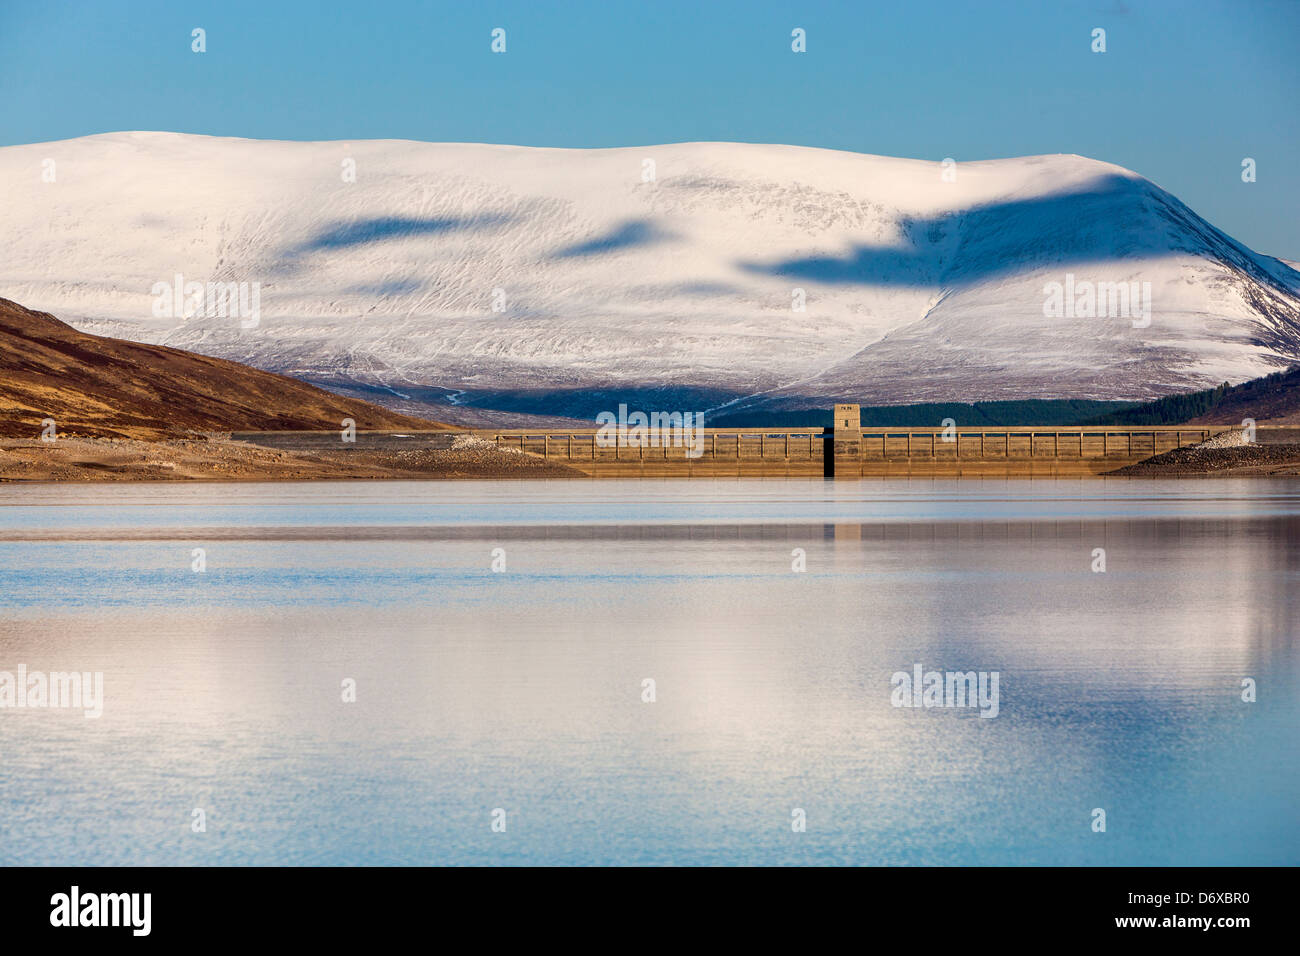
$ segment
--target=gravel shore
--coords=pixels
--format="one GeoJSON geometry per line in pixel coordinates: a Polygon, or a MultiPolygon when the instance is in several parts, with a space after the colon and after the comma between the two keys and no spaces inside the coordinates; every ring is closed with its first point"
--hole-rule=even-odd
{"type": "Polygon", "coordinates": [[[1205,476],[1224,477],[1289,476],[1300,475],[1300,443],[1253,444],[1215,444],[1213,439],[1207,443],[1173,450],[1109,473],[1110,476],[1131,477],[1188,477],[1205,476]]]}
{"type": "Polygon", "coordinates": [[[0,482],[195,480],[246,481],[334,479],[449,479],[586,477],[577,470],[521,452],[497,449],[490,443],[476,440],[458,441],[450,449],[414,449],[392,452],[371,451],[359,449],[304,452],[275,449],[227,439],[155,441],[62,437],[52,443],[25,439],[0,439],[0,482]]]}

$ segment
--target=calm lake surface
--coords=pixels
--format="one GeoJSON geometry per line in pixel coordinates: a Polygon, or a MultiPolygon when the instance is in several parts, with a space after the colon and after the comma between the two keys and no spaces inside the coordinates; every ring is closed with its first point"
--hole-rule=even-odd
{"type": "Polygon", "coordinates": [[[103,672],[102,717],[69,708],[0,708],[0,863],[16,864],[1300,864],[1300,481],[684,480],[262,484],[0,485],[0,670],[103,672]],[[891,678],[922,669],[999,674],[998,716],[981,719],[979,707],[893,707],[891,678]],[[1095,808],[1106,810],[1106,832],[1092,832],[1095,808]],[[1244,678],[1256,681],[1256,702],[1242,701],[1244,678]],[[493,831],[495,809],[505,810],[505,832],[493,831]]]}

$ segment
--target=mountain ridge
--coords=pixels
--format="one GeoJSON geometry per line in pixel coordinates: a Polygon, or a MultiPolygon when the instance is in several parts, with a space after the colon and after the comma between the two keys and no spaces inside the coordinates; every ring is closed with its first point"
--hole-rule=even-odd
{"type": "Polygon", "coordinates": [[[1121,166],[1068,154],[945,164],[797,146],[703,143],[584,150],[387,140],[350,143],[244,140],[162,133],[121,133],[0,149],[0,173],[17,184],[0,273],[5,294],[63,314],[78,328],[193,349],[345,390],[358,389],[401,408],[437,408],[440,417],[530,414],[589,419],[620,396],[658,408],[795,409],[846,399],[866,405],[1043,398],[1138,400],[1267,374],[1300,359],[1300,274],[1283,261],[1257,254],[1208,223],[1165,190],[1121,166]],[[200,281],[260,283],[262,322],[251,331],[220,317],[157,318],[149,290],[177,274],[200,281]],[[1128,315],[1070,318],[1046,315],[1044,287],[1070,278],[1102,285],[1150,282],[1151,323],[1138,329],[1128,315]],[[37,173],[46,154],[57,163],[59,181],[42,184],[37,173]]]}

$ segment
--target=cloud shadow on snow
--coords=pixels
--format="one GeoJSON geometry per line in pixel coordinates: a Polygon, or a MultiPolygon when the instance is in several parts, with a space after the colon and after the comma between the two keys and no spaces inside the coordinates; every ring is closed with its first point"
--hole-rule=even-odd
{"type": "Polygon", "coordinates": [[[321,229],[308,239],[284,251],[275,268],[278,274],[293,274],[302,268],[302,259],[313,253],[329,250],[345,250],[382,242],[425,236],[436,236],[469,229],[506,225],[513,220],[512,216],[501,214],[486,214],[466,217],[414,217],[392,216],[372,217],[333,223],[321,229]]]}
{"type": "Polygon", "coordinates": [[[310,239],[296,247],[293,251],[299,254],[329,249],[345,248],[377,242],[426,235],[433,235],[490,225],[504,224],[509,218],[498,216],[453,217],[423,218],[390,216],[370,218],[335,224],[322,230],[310,239]]]}
{"type": "Polygon", "coordinates": [[[1079,191],[1018,201],[994,203],[936,216],[909,220],[904,223],[905,238],[902,246],[856,245],[846,256],[810,256],[769,263],[741,262],[737,265],[746,272],[835,284],[930,287],[953,283],[977,282],[1033,266],[1044,267],[1168,256],[1180,251],[1201,252],[1208,243],[1220,254],[1252,254],[1174,199],[1144,180],[1109,174],[1079,191]]]}
{"type": "Polygon", "coordinates": [[[646,220],[632,220],[622,224],[603,236],[569,246],[552,254],[553,259],[575,258],[602,254],[640,246],[646,246],[674,238],[646,220]]]}

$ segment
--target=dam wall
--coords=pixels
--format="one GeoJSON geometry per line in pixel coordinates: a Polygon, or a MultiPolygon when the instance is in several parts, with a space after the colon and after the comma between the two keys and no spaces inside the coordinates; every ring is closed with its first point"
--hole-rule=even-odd
{"type": "MultiPolygon", "coordinates": [[[[466,435],[567,466],[592,477],[971,477],[1096,476],[1167,451],[1196,444],[1241,426],[1230,424],[1191,426],[1100,426],[961,428],[949,421],[946,427],[854,427],[861,419],[856,405],[838,405],[832,427],[772,428],[706,428],[659,434],[649,430],[614,436],[599,428],[472,429],[467,431],[357,432],[348,448],[361,452],[390,453],[420,448],[447,449],[466,435]]],[[[238,432],[232,437],[267,447],[307,452],[339,449],[340,432],[238,432]]],[[[1258,442],[1294,441],[1299,433],[1295,426],[1257,426],[1258,442]]]]}
{"type": "Polygon", "coordinates": [[[804,476],[837,477],[904,476],[932,477],[981,476],[1096,476],[1169,450],[1199,443],[1236,425],[1188,427],[1124,427],[1092,426],[1037,428],[883,428],[702,429],[686,443],[648,438],[607,442],[598,439],[598,429],[558,430],[477,430],[475,434],[494,443],[565,464],[594,477],[677,477],[804,476]]]}

